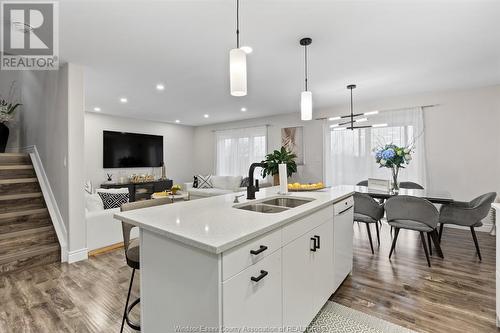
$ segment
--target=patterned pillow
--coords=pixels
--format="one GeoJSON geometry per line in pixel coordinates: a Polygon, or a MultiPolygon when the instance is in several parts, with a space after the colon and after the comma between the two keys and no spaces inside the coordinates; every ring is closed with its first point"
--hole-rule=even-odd
{"type": "Polygon", "coordinates": [[[205,188],[213,188],[213,184],[211,178],[213,176],[209,175],[205,176],[199,175],[197,176],[198,180],[198,188],[202,189],[205,188]]]}
{"type": "Polygon", "coordinates": [[[248,187],[249,185],[249,177],[246,177],[242,179],[240,185],[240,187],[248,187]]]}
{"type": "Polygon", "coordinates": [[[121,207],[121,205],[126,203],[129,202],[129,193],[116,193],[98,192],[99,196],[100,196],[104,206],[105,211],[107,209],[117,208],[121,207]]]}

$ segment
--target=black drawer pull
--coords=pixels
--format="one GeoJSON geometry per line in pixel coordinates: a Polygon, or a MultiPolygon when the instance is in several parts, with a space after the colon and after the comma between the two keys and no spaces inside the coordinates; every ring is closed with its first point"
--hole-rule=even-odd
{"type": "Polygon", "coordinates": [[[318,248],[316,243],[317,241],[318,240],[314,237],[311,237],[310,240],[313,241],[313,248],[309,249],[313,252],[316,252],[317,248],[318,248]]]}
{"type": "Polygon", "coordinates": [[[258,282],[268,275],[268,272],[264,270],[261,270],[260,273],[261,274],[257,277],[253,277],[252,275],[251,279],[252,281],[257,282],[258,282]]]}
{"type": "Polygon", "coordinates": [[[257,255],[263,252],[268,249],[268,247],[263,245],[262,244],[258,250],[252,250],[249,252],[253,255],[257,255]]]}
{"type": "Polygon", "coordinates": [[[316,249],[320,249],[320,236],[316,235],[313,237],[317,240],[316,249]]]}

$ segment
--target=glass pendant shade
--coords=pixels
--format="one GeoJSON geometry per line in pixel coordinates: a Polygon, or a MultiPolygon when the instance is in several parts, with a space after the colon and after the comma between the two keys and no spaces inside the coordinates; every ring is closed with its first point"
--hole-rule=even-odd
{"type": "Polygon", "coordinates": [[[301,120],[304,121],[312,120],[312,93],[309,91],[303,91],[301,94],[301,120]]]}
{"type": "Polygon", "coordinates": [[[247,95],[247,74],[246,57],[246,53],[242,50],[238,48],[230,50],[230,88],[232,96],[243,96],[247,95]]]}

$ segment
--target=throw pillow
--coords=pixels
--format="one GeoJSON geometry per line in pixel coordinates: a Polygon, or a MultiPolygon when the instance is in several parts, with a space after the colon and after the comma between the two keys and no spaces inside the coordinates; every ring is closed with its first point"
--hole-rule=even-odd
{"type": "Polygon", "coordinates": [[[198,180],[198,188],[202,189],[205,188],[213,188],[213,186],[211,178],[212,177],[211,175],[203,176],[202,175],[199,175],[197,176],[198,180]]]}
{"type": "Polygon", "coordinates": [[[240,185],[240,187],[248,187],[249,185],[249,177],[246,177],[242,179],[240,185]]]}
{"type": "Polygon", "coordinates": [[[193,188],[198,188],[199,183],[198,178],[199,177],[195,176],[193,178],[193,188]]]}
{"type": "Polygon", "coordinates": [[[121,207],[121,205],[126,203],[129,202],[129,193],[114,193],[102,192],[98,192],[99,196],[100,196],[104,206],[105,211],[107,209],[117,208],[121,207]]]}

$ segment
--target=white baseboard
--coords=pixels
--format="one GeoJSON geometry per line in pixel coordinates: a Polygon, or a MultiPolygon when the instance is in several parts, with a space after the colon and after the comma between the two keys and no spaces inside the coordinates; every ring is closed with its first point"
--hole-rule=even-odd
{"type": "Polygon", "coordinates": [[[88,259],[88,249],[86,248],[68,252],[68,263],[72,263],[88,259]]]}

